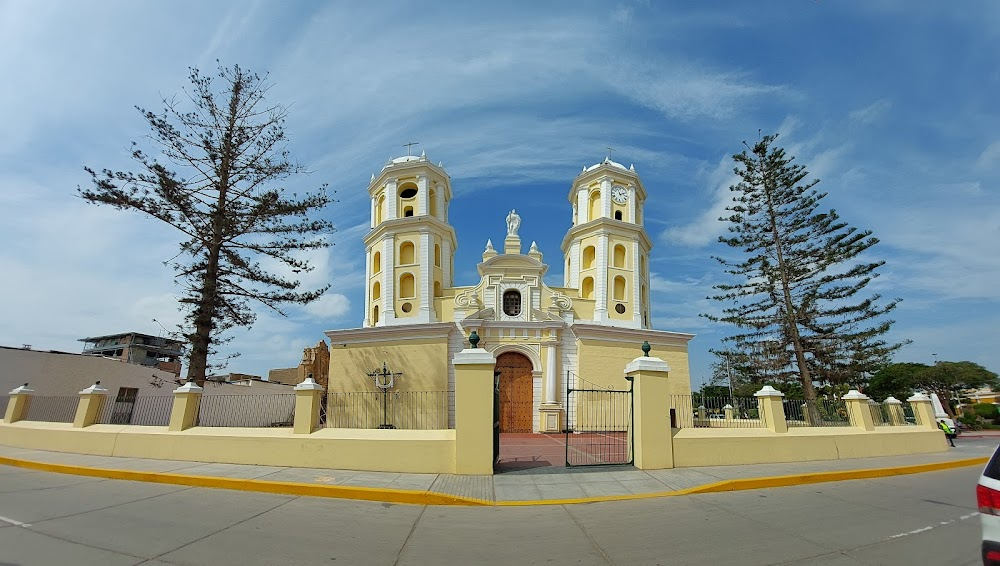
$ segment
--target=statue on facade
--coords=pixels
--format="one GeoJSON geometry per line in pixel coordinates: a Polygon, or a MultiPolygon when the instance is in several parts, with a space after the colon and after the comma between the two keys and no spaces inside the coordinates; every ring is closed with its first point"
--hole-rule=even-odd
{"type": "Polygon", "coordinates": [[[513,208],[506,217],[507,231],[507,236],[516,236],[520,225],[521,220],[519,216],[513,208]]]}

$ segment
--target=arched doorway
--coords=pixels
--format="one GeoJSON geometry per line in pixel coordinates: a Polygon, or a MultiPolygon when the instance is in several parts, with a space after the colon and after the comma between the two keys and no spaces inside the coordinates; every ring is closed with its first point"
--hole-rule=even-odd
{"type": "Polygon", "coordinates": [[[533,429],[533,366],[531,360],[524,355],[516,352],[508,352],[498,355],[495,368],[499,373],[500,415],[500,433],[531,433],[533,429]]]}

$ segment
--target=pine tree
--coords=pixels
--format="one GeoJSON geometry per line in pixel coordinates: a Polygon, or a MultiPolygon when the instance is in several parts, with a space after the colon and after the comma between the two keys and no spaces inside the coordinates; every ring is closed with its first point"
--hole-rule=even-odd
{"type": "Polygon", "coordinates": [[[331,201],[322,186],[317,192],[291,196],[275,184],[303,171],[302,166],[290,161],[284,124],[287,113],[283,106],[267,104],[265,96],[270,86],[266,79],[238,67],[220,68],[218,74],[222,88],[216,91],[212,76],[201,75],[197,69],[190,70],[191,90],[185,90],[186,97],[165,99],[162,114],[136,107],[150,126],[154,152],[146,153],[133,142],[131,156],[138,165],[136,173],[85,168],[94,182],[90,190],[77,189],[81,197],[89,202],[140,212],[176,228],[183,235],[178,255],[172,260],[177,282],[183,290],[181,309],[187,312],[183,331],[191,346],[188,355],[188,380],[203,384],[209,364],[209,356],[216,353],[218,344],[228,341],[220,336],[232,327],[250,327],[257,318],[250,305],[257,302],[283,315],[282,303],[306,304],[319,298],[329,287],[299,292],[300,282],[265,270],[261,258],[299,273],[313,269],[300,253],[330,246],[324,236],[334,229],[328,221],[308,217],[331,201]]]}
{"type": "Polygon", "coordinates": [[[777,135],[770,135],[733,157],[740,182],[729,188],[735,195],[733,204],[726,209],[732,214],[719,220],[729,223],[729,236],[720,237],[719,241],[740,251],[739,259],[714,257],[736,281],[714,286],[720,293],[709,298],[725,303],[721,316],[703,315],[710,319],[735,325],[740,332],[725,340],[743,352],[767,351],[768,365],[777,365],[780,371],[791,371],[798,378],[813,422],[819,422],[814,382],[825,378],[821,369],[841,368],[849,361],[859,367],[874,367],[903,344],[888,344],[882,338],[894,322],[884,316],[895,308],[899,299],[883,302],[879,293],[859,298],[884,262],[865,262],[860,256],[878,242],[871,231],[860,231],[841,220],[836,211],[818,212],[820,201],[827,195],[814,189],[819,179],[807,180],[808,171],[774,144],[777,135]]]}

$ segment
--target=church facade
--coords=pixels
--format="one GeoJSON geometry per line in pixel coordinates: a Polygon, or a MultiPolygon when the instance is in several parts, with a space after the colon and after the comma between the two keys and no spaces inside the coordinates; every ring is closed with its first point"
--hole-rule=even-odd
{"type": "Polygon", "coordinates": [[[544,279],[549,268],[535,242],[523,248],[521,219],[514,209],[506,214],[506,238],[496,245],[487,240],[478,268],[479,282],[456,287],[454,257],[459,242],[448,218],[453,189],[447,172],[421,155],[391,159],[369,183],[371,229],[364,238],[366,259],[365,315],[361,328],[327,331],[330,345],[329,392],[333,395],[378,390],[368,374],[384,367],[401,374],[392,386],[398,391],[454,392],[453,354],[469,346],[468,338],[474,330],[481,339],[479,346],[495,354],[499,379],[502,432],[557,432],[565,426],[567,387],[628,389],[622,368],[641,353],[642,342],[648,341],[656,355],[670,364],[670,394],[690,395],[687,345],[693,334],[651,329],[649,260],[653,245],[643,226],[643,208],[648,195],[636,171],[608,159],[586,168],[571,182],[567,210],[573,217],[561,245],[564,276],[561,286],[549,286],[544,279]]]}

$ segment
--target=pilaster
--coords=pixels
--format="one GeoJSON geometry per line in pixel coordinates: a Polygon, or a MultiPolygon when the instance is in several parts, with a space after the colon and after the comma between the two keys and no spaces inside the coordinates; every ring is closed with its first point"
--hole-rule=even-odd
{"type": "Polygon", "coordinates": [[[913,410],[917,425],[926,428],[937,429],[938,427],[931,398],[923,393],[918,393],[907,399],[913,410]]]}
{"type": "Polygon", "coordinates": [[[174,398],[168,428],[169,431],[182,431],[194,427],[197,420],[201,397],[203,389],[190,381],[172,391],[174,392],[174,398]]]}
{"type": "Polygon", "coordinates": [[[595,300],[594,318],[595,322],[603,322],[607,321],[609,272],[608,267],[609,237],[606,233],[601,233],[598,237],[598,244],[596,252],[595,295],[596,301],[595,300]]]}
{"type": "Polygon", "coordinates": [[[767,385],[753,395],[757,398],[760,417],[771,431],[777,433],[786,433],[788,429],[782,399],[785,395],[771,386],[767,385]]]}
{"type": "Polygon", "coordinates": [[[663,360],[656,357],[643,356],[636,358],[625,366],[624,371],[626,378],[632,382],[633,414],[631,446],[634,465],[641,470],[673,468],[674,464],[672,437],[669,414],[669,393],[668,389],[669,365],[663,360]]]}
{"type": "Polygon", "coordinates": [[[395,279],[396,275],[395,262],[395,237],[394,233],[387,233],[383,241],[382,294],[382,306],[380,320],[376,326],[382,326],[394,324],[395,318],[395,279]]]}
{"type": "Polygon", "coordinates": [[[302,383],[295,386],[294,390],[296,397],[293,427],[293,434],[310,434],[317,429],[319,422],[319,414],[324,392],[323,386],[316,382],[310,374],[302,383]]]}
{"type": "Polygon", "coordinates": [[[875,431],[874,423],[870,409],[868,405],[869,398],[857,390],[852,389],[847,394],[842,397],[846,404],[852,426],[867,431],[875,431]]]}
{"type": "Polygon", "coordinates": [[[34,391],[28,388],[28,383],[22,385],[9,392],[9,399],[4,416],[3,422],[9,424],[23,420],[26,415],[31,396],[34,391]]]}
{"type": "Polygon", "coordinates": [[[493,451],[493,429],[494,371],[496,361],[492,353],[484,349],[474,348],[467,348],[455,354],[452,361],[455,373],[455,474],[492,474],[494,462],[493,451]]]}
{"type": "Polygon", "coordinates": [[[99,386],[101,381],[97,381],[95,384],[79,392],[80,397],[73,423],[73,428],[82,428],[90,426],[96,423],[100,415],[100,411],[107,394],[108,390],[99,386]]]}
{"type": "Polygon", "coordinates": [[[431,235],[427,228],[421,228],[419,238],[420,249],[419,254],[420,258],[419,275],[419,298],[420,302],[417,314],[417,321],[426,323],[437,320],[433,312],[433,288],[432,284],[434,260],[433,253],[433,245],[431,235]]]}

